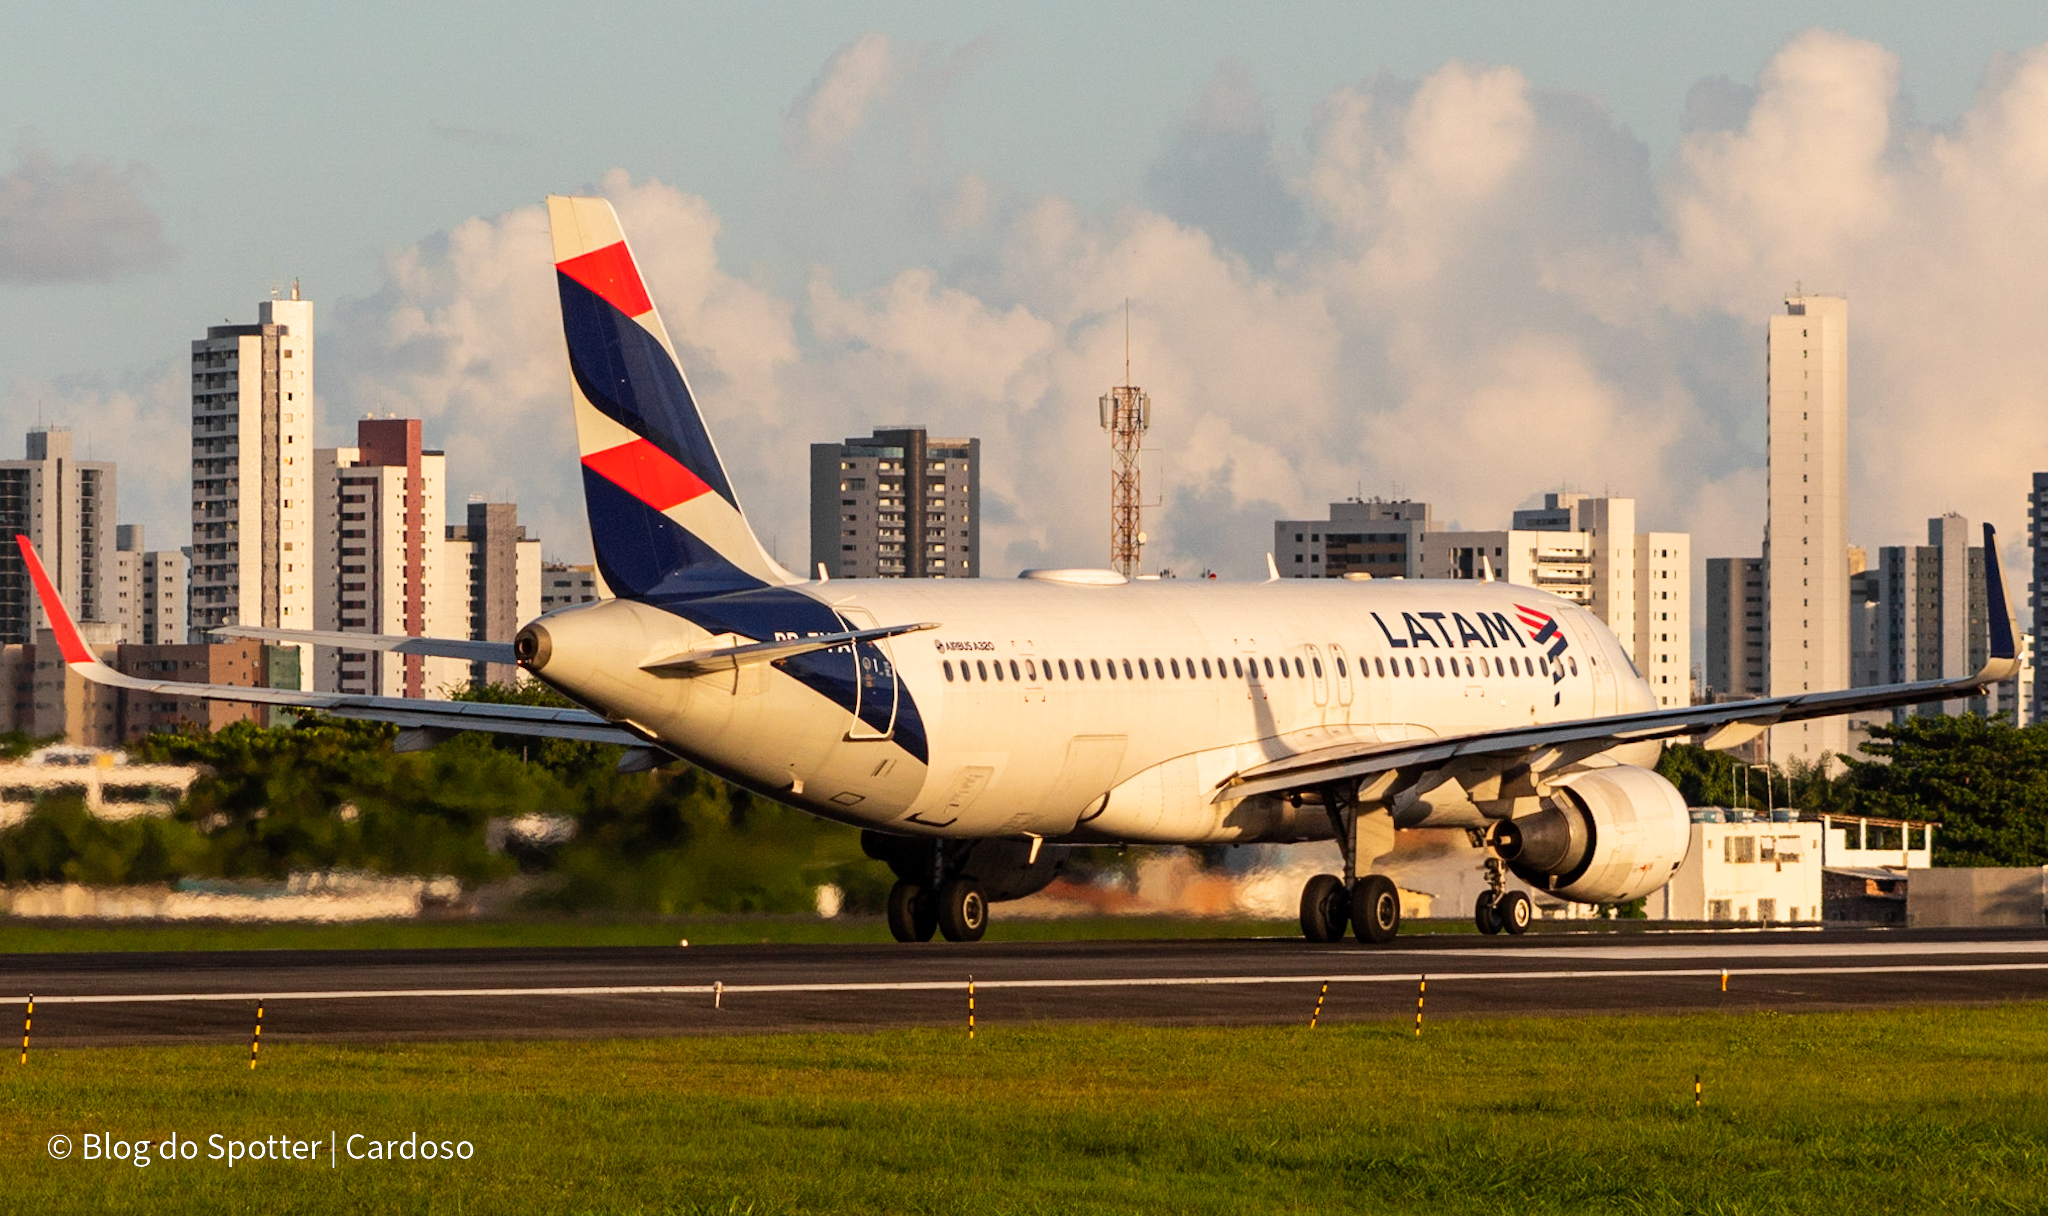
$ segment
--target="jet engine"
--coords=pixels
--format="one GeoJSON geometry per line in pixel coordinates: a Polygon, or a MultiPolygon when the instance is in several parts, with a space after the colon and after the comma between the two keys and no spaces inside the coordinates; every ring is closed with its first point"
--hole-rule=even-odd
{"type": "Polygon", "coordinates": [[[1621,765],[1582,772],[1561,778],[1541,811],[1506,821],[1495,830],[1495,849],[1516,875],[1533,886],[1569,900],[1586,903],[1619,903],[1633,900],[1665,886],[1689,853],[1690,817],[1680,792],[1660,775],[1640,767],[1621,765]]]}

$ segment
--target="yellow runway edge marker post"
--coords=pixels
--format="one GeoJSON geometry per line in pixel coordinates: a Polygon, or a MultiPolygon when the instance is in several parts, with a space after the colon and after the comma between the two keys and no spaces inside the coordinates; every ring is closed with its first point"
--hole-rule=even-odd
{"type": "Polygon", "coordinates": [[[1721,973],[1721,990],[1724,994],[1728,989],[1728,971],[1724,968],[1721,973]]]}
{"type": "Polygon", "coordinates": [[[259,999],[254,1032],[252,1039],[251,1053],[249,1065],[250,1070],[255,1070],[257,1066],[257,1057],[260,1046],[260,1037],[262,1028],[263,1004],[259,999]]]}
{"type": "Polygon", "coordinates": [[[968,1006],[968,1024],[970,1040],[974,1039],[976,1031],[975,1022],[975,993],[973,977],[969,975],[967,984],[968,1006]]]}
{"type": "Polygon", "coordinates": [[[27,998],[22,1045],[20,1057],[20,1064],[25,1066],[29,1048],[33,1011],[33,995],[31,992],[27,998]]]}
{"type": "Polygon", "coordinates": [[[1426,992],[1426,974],[1419,977],[1416,1016],[1414,1033],[1416,1037],[1422,1036],[1423,1024],[1424,1000],[1426,992]]]}
{"type": "Polygon", "coordinates": [[[1328,981],[1324,981],[1321,987],[1312,1016],[1309,1029],[1313,1030],[1317,1027],[1329,986],[1328,981]]]}
{"type": "Polygon", "coordinates": [[[1695,1110],[1700,1109],[1702,1105],[1702,1088],[1700,1075],[1696,1073],[1695,1078],[1694,1094],[1695,1100],[1695,1110]]]}

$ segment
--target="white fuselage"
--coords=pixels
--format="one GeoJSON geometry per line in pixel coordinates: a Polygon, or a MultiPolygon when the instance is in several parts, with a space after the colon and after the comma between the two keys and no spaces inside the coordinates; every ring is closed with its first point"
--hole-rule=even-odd
{"type": "MultiPolygon", "coordinates": [[[[662,609],[619,599],[562,610],[541,619],[553,643],[542,677],[588,707],[654,736],[681,755],[757,791],[830,818],[886,830],[954,837],[1006,836],[1185,843],[1314,839],[1332,834],[1327,814],[1277,798],[1218,799],[1219,782],[1254,765],[1327,746],[1434,737],[1651,709],[1656,699],[1610,631],[1587,610],[1532,588],[1465,581],[1277,581],[1259,584],[1143,580],[1114,586],[1027,579],[996,581],[857,580],[803,584],[784,590],[832,607],[847,630],[930,621],[939,627],[881,642],[863,675],[864,719],[766,663],[688,679],[639,670],[685,651],[767,638],[740,630],[714,633],[662,609]],[[928,759],[905,747],[912,704],[928,759]]],[[[1423,813],[1415,822],[1462,822],[1472,811],[1423,813]]],[[[1653,760],[1655,744],[1618,750],[1616,759],[1653,760]]]]}

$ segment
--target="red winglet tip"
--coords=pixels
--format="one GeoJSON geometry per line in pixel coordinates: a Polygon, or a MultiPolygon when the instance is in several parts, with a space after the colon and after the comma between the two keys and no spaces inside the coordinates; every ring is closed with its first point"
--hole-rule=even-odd
{"type": "Polygon", "coordinates": [[[92,663],[98,661],[85,643],[51,582],[28,537],[17,533],[16,541],[26,564],[61,654],[67,664],[92,663]]]}

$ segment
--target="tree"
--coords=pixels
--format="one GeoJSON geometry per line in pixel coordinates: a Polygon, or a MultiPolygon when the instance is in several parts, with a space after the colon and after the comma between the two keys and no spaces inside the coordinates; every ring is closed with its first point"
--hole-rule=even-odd
{"type": "Polygon", "coordinates": [[[1854,790],[1856,810],[1875,817],[1939,821],[1944,825],[1936,835],[1936,863],[1963,866],[2026,866],[2048,864],[2048,727],[2017,728],[2007,722],[1974,715],[1909,717],[1897,726],[1874,726],[1864,750],[1873,760],[1845,759],[1847,771],[1837,782],[1854,790]]]}

